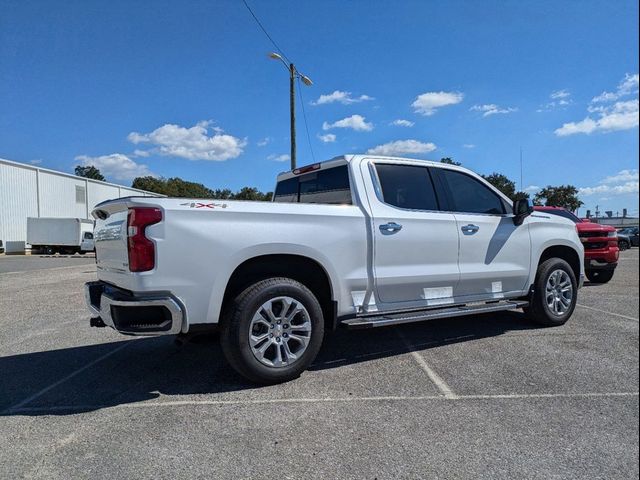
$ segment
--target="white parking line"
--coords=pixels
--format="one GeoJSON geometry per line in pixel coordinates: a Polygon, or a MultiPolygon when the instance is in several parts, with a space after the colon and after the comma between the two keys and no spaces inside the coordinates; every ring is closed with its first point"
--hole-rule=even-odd
{"type": "MultiPolygon", "coordinates": [[[[439,395],[431,395],[429,396],[383,396],[349,397],[289,398],[242,400],[184,400],[152,401],[111,405],[100,404],[86,405],[56,405],[48,407],[23,407],[6,410],[3,414],[37,413],[74,411],[78,412],[112,408],[119,409],[134,409],[203,406],[241,406],[264,405],[277,405],[307,403],[336,403],[410,401],[447,401],[452,399],[439,395]]],[[[638,397],[640,392],[594,392],[590,393],[510,394],[476,395],[457,395],[454,400],[459,401],[490,400],[546,399],[570,399],[603,398],[638,397]]]]}
{"type": "Polygon", "coordinates": [[[0,413],[0,415],[10,413],[15,410],[19,409],[53,389],[76,376],[84,371],[109,357],[130,345],[134,341],[129,340],[116,348],[94,360],[57,381],[53,383],[34,394],[24,399],[11,407],[0,413]]]}
{"type": "Polygon", "coordinates": [[[403,342],[416,362],[423,370],[439,390],[446,399],[457,399],[458,397],[447,384],[429,365],[424,359],[415,349],[401,332],[396,329],[396,331],[403,342]]]}
{"type": "Polygon", "coordinates": [[[46,267],[28,270],[20,271],[0,272],[0,275],[12,275],[28,273],[42,273],[43,270],[51,271],[71,269],[77,268],[84,267],[84,268],[94,266],[94,264],[88,263],[83,264],[75,265],[68,266],[58,267],[52,267],[50,268],[46,267]]]}
{"type": "Polygon", "coordinates": [[[614,316],[630,320],[637,322],[639,322],[639,319],[637,318],[632,317],[615,313],[584,305],[580,304],[576,304],[576,306],[583,308],[592,310],[614,316]]]}

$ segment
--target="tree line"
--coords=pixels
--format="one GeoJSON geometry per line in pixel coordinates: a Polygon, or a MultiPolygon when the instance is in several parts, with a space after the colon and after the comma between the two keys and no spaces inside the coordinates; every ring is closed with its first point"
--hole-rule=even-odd
{"type": "MultiPolygon", "coordinates": [[[[172,197],[241,200],[264,201],[270,201],[272,197],[272,192],[262,192],[254,187],[244,187],[235,192],[228,188],[218,189],[211,189],[200,183],[187,181],[178,177],[166,178],[160,178],[149,176],[144,176],[133,179],[132,187],[172,197]]],[[[578,197],[578,189],[574,186],[569,184],[556,186],[548,185],[535,194],[533,201],[535,205],[563,207],[574,212],[584,204],[578,197]]],[[[529,193],[517,190],[516,183],[505,175],[497,172],[481,176],[512,200],[530,198],[529,193]]],[[[75,166],[75,175],[105,181],[104,177],[95,166],[75,166]]],[[[443,163],[459,166],[463,164],[448,157],[439,160],[443,163]]]]}

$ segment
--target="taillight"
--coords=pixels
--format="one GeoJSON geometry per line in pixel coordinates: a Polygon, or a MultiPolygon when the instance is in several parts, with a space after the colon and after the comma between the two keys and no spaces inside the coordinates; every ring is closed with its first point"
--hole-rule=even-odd
{"type": "Polygon", "coordinates": [[[162,220],[162,211],[157,208],[141,207],[129,208],[127,224],[128,248],[129,268],[131,272],[140,272],[152,270],[155,266],[155,246],[153,242],[145,236],[146,227],[158,223],[162,220]]]}

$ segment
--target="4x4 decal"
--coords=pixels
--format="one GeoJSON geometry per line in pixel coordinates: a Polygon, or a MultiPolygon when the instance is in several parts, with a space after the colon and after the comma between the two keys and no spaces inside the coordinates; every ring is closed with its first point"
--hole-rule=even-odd
{"type": "Polygon", "coordinates": [[[218,203],[211,202],[207,203],[195,202],[189,202],[185,203],[182,203],[179,205],[183,206],[187,206],[190,208],[204,208],[215,209],[216,207],[223,208],[227,208],[227,204],[225,203],[220,204],[218,203]]]}

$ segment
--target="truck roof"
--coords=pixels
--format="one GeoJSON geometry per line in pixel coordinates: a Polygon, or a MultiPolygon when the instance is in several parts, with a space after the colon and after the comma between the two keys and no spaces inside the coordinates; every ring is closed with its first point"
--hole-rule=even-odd
{"type": "Polygon", "coordinates": [[[277,177],[277,180],[280,181],[288,179],[304,173],[331,168],[341,165],[363,160],[363,159],[384,160],[396,160],[406,162],[419,163],[427,166],[440,167],[445,166],[448,168],[457,169],[463,171],[470,171],[464,167],[441,163],[441,162],[404,157],[364,154],[348,154],[334,157],[328,160],[306,165],[295,169],[281,172],[277,177]]]}

